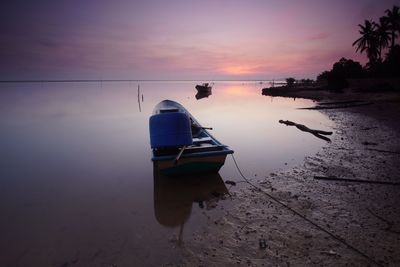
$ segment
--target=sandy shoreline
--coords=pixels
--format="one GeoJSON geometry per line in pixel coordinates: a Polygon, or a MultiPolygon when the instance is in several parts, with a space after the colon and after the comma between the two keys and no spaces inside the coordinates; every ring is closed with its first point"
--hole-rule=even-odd
{"type": "Polygon", "coordinates": [[[373,105],[341,109],[327,110],[321,111],[336,123],[331,143],[327,143],[316,155],[305,158],[304,163],[292,169],[273,173],[262,174],[254,184],[265,192],[261,192],[249,185],[242,188],[231,188],[233,206],[229,208],[220,207],[222,216],[210,217],[207,224],[202,230],[187,238],[182,248],[183,259],[173,263],[188,266],[377,266],[400,266],[400,186],[319,180],[314,179],[315,175],[371,180],[400,182],[399,154],[389,152],[400,152],[400,127],[398,120],[400,113],[400,98],[398,93],[362,93],[349,91],[343,94],[312,95],[325,101],[338,101],[346,99],[369,100],[373,105]]]}

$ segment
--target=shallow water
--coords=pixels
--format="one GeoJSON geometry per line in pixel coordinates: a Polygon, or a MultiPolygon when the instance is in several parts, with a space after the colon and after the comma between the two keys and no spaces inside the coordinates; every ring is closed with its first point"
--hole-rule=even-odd
{"type": "Polygon", "coordinates": [[[205,126],[213,127],[212,133],[215,137],[235,151],[235,157],[245,176],[257,180],[275,171],[301,163],[304,157],[316,153],[326,142],[292,127],[287,127],[278,123],[279,119],[290,120],[307,125],[311,128],[326,129],[333,124],[318,111],[300,110],[296,108],[314,105],[310,100],[273,98],[260,95],[263,84],[247,82],[219,82],[214,84],[210,97],[196,100],[195,82],[141,82],[138,98],[138,82],[99,83],[62,83],[0,84],[0,174],[0,236],[0,265],[21,266],[67,266],[93,264],[98,266],[129,263],[145,265],[158,265],[176,257],[180,252],[177,247],[192,233],[199,230],[209,217],[214,215],[216,206],[230,206],[224,181],[229,180],[237,181],[241,180],[230,155],[218,175],[174,180],[163,179],[154,174],[149,143],[148,120],[154,106],[163,99],[175,100],[183,105],[205,126]]]}

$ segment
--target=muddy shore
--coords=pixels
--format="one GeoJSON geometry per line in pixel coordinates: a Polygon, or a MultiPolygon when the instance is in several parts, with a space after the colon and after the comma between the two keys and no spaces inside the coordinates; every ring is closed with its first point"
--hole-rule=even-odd
{"type": "Polygon", "coordinates": [[[294,168],[273,173],[259,174],[257,180],[251,180],[255,187],[251,185],[230,188],[232,204],[228,207],[219,206],[219,215],[212,216],[205,214],[208,218],[208,224],[200,231],[188,236],[181,247],[182,259],[169,264],[189,266],[400,266],[400,186],[387,184],[316,180],[313,176],[327,176],[374,181],[400,182],[400,122],[400,94],[396,92],[376,93],[354,91],[350,89],[341,94],[321,92],[308,93],[302,97],[326,101],[342,101],[346,100],[371,101],[372,105],[321,110],[336,124],[333,129],[332,142],[326,143],[316,155],[304,158],[304,163],[294,168]]]}

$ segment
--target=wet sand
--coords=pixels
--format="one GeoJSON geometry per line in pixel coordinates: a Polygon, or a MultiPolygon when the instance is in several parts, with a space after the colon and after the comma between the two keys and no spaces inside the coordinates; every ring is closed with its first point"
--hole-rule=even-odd
{"type": "MultiPolygon", "coordinates": [[[[306,157],[302,164],[294,168],[273,173],[261,173],[251,180],[257,188],[247,184],[230,188],[232,203],[228,207],[221,204],[216,208],[220,211],[214,215],[206,214],[209,223],[201,230],[186,238],[181,246],[182,260],[169,263],[190,266],[400,266],[400,186],[383,184],[316,180],[314,176],[333,176],[344,178],[396,182],[400,182],[400,122],[400,94],[395,92],[383,93],[361,93],[350,90],[342,94],[331,94],[314,92],[311,98],[326,101],[363,100],[373,101],[372,105],[321,111],[335,122],[331,143],[327,143],[315,156],[306,157]]],[[[299,131],[299,134],[309,134],[299,131]]]]}

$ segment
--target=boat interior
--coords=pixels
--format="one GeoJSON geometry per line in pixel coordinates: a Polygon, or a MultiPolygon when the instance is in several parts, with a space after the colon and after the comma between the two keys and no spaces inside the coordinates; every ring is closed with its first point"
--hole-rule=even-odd
{"type": "MultiPolygon", "coordinates": [[[[183,150],[183,155],[186,155],[200,152],[215,151],[219,151],[224,150],[225,146],[221,144],[209,135],[209,133],[195,120],[190,116],[190,121],[192,136],[192,145],[186,147],[184,151],[183,150]]],[[[159,156],[177,155],[181,149],[180,147],[173,147],[171,148],[161,148],[153,149],[154,156],[158,157],[159,156]]],[[[180,112],[179,108],[173,108],[167,107],[169,108],[163,108],[158,111],[161,113],[180,112]]]]}
{"type": "MultiPolygon", "coordinates": [[[[193,144],[189,146],[187,146],[183,152],[183,155],[188,154],[196,153],[200,152],[215,151],[224,150],[225,146],[218,144],[210,137],[201,137],[199,138],[193,138],[193,144]]],[[[180,149],[175,147],[174,148],[154,149],[154,156],[160,156],[175,155],[179,153],[180,149]]]]}

